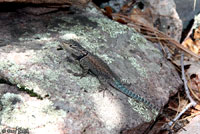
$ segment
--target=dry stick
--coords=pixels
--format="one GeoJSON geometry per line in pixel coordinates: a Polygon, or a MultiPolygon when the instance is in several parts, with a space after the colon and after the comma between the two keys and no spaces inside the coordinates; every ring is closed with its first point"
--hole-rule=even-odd
{"type": "Polygon", "coordinates": [[[196,0],[194,0],[193,9],[194,12],[195,10],[196,4],[196,0]]]}
{"type": "Polygon", "coordinates": [[[196,103],[190,95],[189,90],[187,85],[187,81],[185,77],[184,68],[183,59],[184,61],[184,55],[182,52],[181,57],[181,65],[182,79],[184,82],[184,86],[187,97],[190,101],[190,103],[176,116],[173,120],[168,123],[169,126],[173,126],[171,125],[180,118],[183,114],[183,112],[184,114],[186,110],[187,111],[190,107],[194,106],[192,107],[196,106],[197,103],[196,103]]]}
{"type": "Polygon", "coordinates": [[[197,104],[190,95],[189,90],[187,84],[187,82],[184,71],[184,64],[183,63],[184,55],[182,52],[181,59],[181,67],[182,75],[182,79],[184,82],[185,91],[187,96],[190,101],[190,103],[194,104],[192,105],[195,106],[197,104]]]}

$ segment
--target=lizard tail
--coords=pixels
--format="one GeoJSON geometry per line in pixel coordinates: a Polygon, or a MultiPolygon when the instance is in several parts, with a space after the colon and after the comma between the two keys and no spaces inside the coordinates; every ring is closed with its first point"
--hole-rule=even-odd
{"type": "Polygon", "coordinates": [[[120,83],[122,82],[116,81],[115,82],[114,86],[112,83],[112,86],[126,95],[134,99],[143,103],[152,109],[157,110],[155,111],[159,111],[159,108],[154,105],[139,95],[134,93],[134,92],[128,89],[122,84],[120,83]]]}

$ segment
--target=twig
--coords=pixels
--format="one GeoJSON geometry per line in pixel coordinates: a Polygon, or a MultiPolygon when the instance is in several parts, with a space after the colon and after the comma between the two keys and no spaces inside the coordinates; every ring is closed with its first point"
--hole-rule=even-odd
{"type": "Polygon", "coordinates": [[[168,123],[169,126],[173,126],[171,125],[180,118],[185,112],[186,111],[191,107],[194,106],[192,107],[196,106],[197,103],[196,103],[190,95],[189,90],[187,85],[187,81],[185,77],[184,68],[184,62],[183,64],[184,56],[182,52],[181,57],[181,67],[182,75],[182,79],[184,82],[184,86],[187,97],[190,101],[190,103],[176,116],[173,120],[168,123]]]}
{"type": "Polygon", "coordinates": [[[196,4],[196,0],[194,0],[193,9],[194,12],[195,10],[196,4]]]}
{"type": "Polygon", "coordinates": [[[191,102],[194,107],[196,104],[197,104],[190,95],[189,90],[187,84],[187,82],[184,71],[184,63],[183,62],[184,58],[184,54],[182,52],[181,57],[181,64],[182,78],[183,82],[184,80],[184,85],[185,91],[187,96],[190,101],[190,104],[191,102]]]}

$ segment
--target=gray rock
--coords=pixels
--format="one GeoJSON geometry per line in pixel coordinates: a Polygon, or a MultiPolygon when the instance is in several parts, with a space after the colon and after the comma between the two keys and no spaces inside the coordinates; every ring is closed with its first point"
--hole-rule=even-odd
{"type": "Polygon", "coordinates": [[[183,24],[183,28],[186,28],[191,20],[195,18],[193,17],[196,15],[200,12],[200,1],[198,0],[196,0],[196,5],[194,9],[194,4],[195,0],[175,0],[176,5],[176,9],[179,15],[181,20],[182,20],[183,24]]]}
{"type": "Polygon", "coordinates": [[[179,17],[176,10],[176,6],[173,0],[141,0],[145,2],[145,7],[150,9],[153,17],[153,21],[154,25],[156,25],[160,31],[162,31],[171,37],[177,40],[178,41],[180,41],[182,30],[182,22],[179,17]]]}
{"type": "Polygon", "coordinates": [[[0,23],[1,29],[0,38],[2,39],[0,51],[0,78],[6,80],[13,88],[2,86],[0,90],[3,108],[0,112],[0,122],[1,120],[0,130],[4,129],[8,126],[11,128],[23,128],[30,132],[30,134],[44,133],[61,134],[78,134],[82,133],[103,134],[116,134],[150,121],[153,119],[153,113],[146,107],[142,104],[130,98],[110,87],[107,88],[113,93],[111,95],[107,90],[104,96],[100,89],[100,84],[97,78],[90,74],[86,77],[82,78],[74,76],[66,70],[77,72],[81,72],[80,66],[65,60],[68,53],[60,49],[61,40],[74,39],[81,43],[86,49],[102,58],[119,76],[123,80],[131,83],[130,89],[144,97],[151,102],[160,107],[167,103],[169,96],[174,95],[181,84],[181,81],[172,64],[165,59],[157,46],[148,41],[133,29],[108,19],[102,15],[94,8],[91,6],[82,11],[76,10],[75,14],[70,14],[66,11],[62,11],[54,13],[38,16],[34,16],[26,14],[16,14],[15,12],[1,13],[0,18],[0,23]],[[16,92],[16,88],[23,90],[16,92]]]}
{"type": "Polygon", "coordinates": [[[185,130],[181,129],[178,133],[177,131],[177,134],[199,134],[200,120],[200,116],[198,115],[189,121],[191,122],[184,127],[185,130]]]}
{"type": "MultiPolygon", "coordinates": [[[[182,22],[178,15],[176,10],[176,6],[174,2],[174,0],[141,0],[140,2],[144,4],[143,10],[148,9],[148,11],[150,11],[149,15],[149,20],[151,20],[155,27],[156,27],[161,31],[162,31],[171,37],[177,40],[178,41],[180,41],[182,30],[182,22]]],[[[111,1],[102,4],[102,8],[109,6],[115,11],[113,12],[119,12],[120,10],[123,6],[124,5],[128,4],[128,1],[120,0],[109,0],[111,1]]],[[[134,4],[132,8],[134,9],[137,4],[138,6],[139,0],[136,5],[136,3],[134,4]]]]}

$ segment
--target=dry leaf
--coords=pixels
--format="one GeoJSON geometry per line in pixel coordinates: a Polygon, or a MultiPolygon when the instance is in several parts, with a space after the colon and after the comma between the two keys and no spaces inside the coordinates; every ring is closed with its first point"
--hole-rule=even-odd
{"type": "Polygon", "coordinates": [[[200,54],[200,25],[198,28],[194,29],[192,34],[186,39],[185,40],[182,44],[182,45],[190,50],[196,54],[200,55],[198,54],[200,54]]]}

